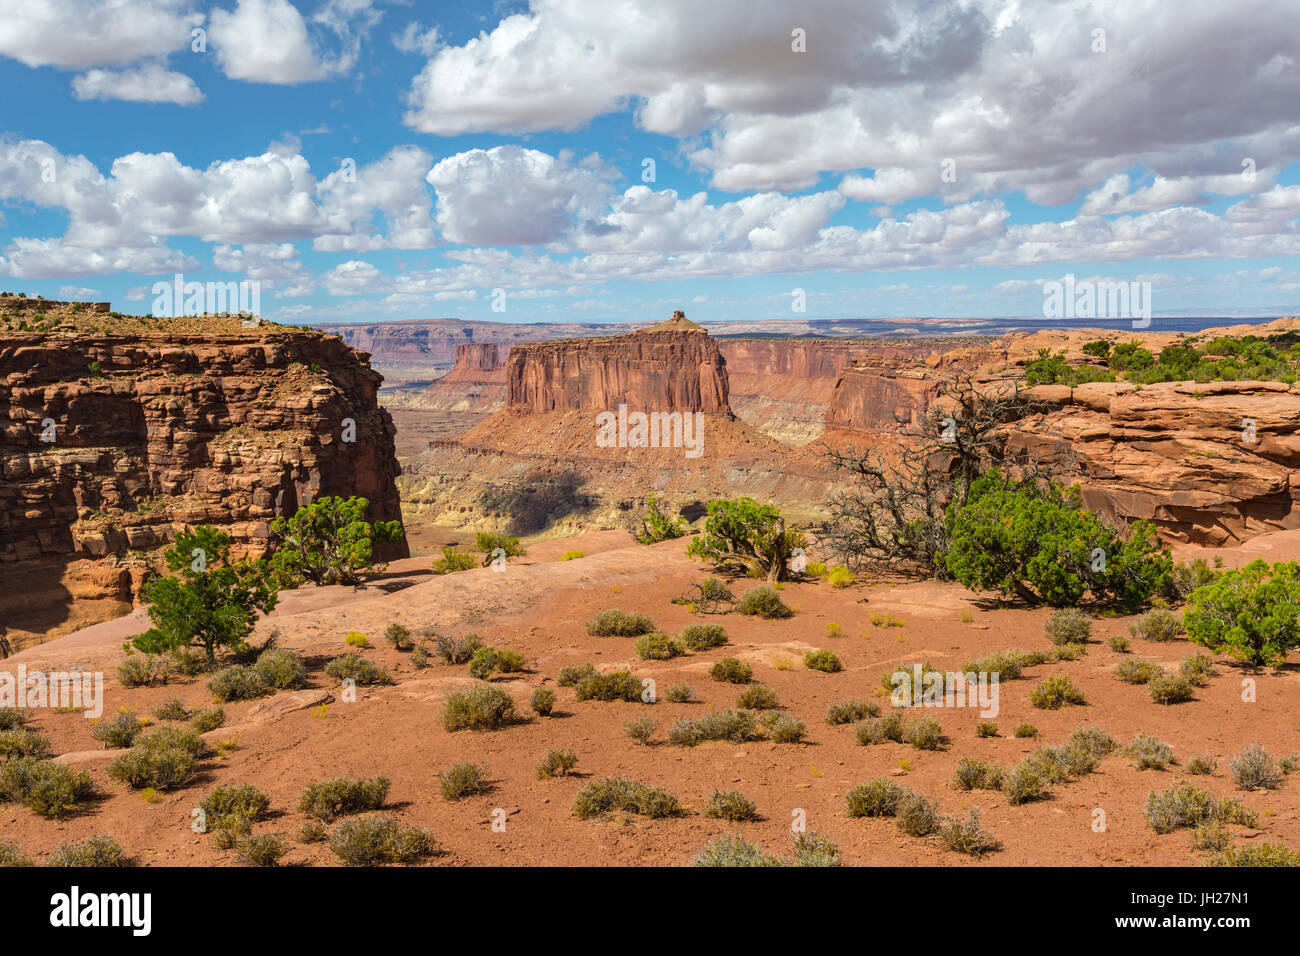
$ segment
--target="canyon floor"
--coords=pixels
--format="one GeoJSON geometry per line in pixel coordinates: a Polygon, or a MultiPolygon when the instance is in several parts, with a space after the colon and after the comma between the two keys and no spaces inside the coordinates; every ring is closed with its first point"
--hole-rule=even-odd
{"type": "MultiPolygon", "coordinates": [[[[486,567],[441,577],[429,573],[427,557],[404,560],[361,588],[307,588],[284,593],[277,609],[258,625],[255,642],[278,630],[280,643],[306,658],[311,688],[225,706],[226,726],[207,735],[212,742],[236,740],[233,751],[205,758],[199,778],[152,803],[106,776],[116,751],[97,749],[90,720],[74,713],[35,712],[29,726],[50,737],[61,762],[88,769],[103,796],[83,812],[52,822],[12,803],[0,805],[0,831],[38,860],[61,844],[111,832],[138,865],[233,865],[234,857],[190,829],[192,809],[218,785],[253,784],[270,794],[272,817],[255,828],[289,837],[288,865],[334,865],[326,844],[301,844],[294,837],[306,819],[294,809],[305,784],[341,775],[391,777],[388,812],[431,833],[441,850],[430,865],[686,864],[714,837],[737,831],[771,852],[787,852],[792,814],[805,811],[808,828],[836,840],[848,865],[1202,865],[1188,830],[1157,836],[1142,819],[1145,796],[1187,779],[1259,812],[1260,830],[1232,826],[1236,845],[1258,840],[1300,846],[1300,781],[1291,776],[1278,790],[1239,793],[1227,770],[1228,759],[1256,740],[1277,757],[1297,748],[1299,667],[1254,672],[1218,657],[1219,674],[1188,703],[1164,707],[1111,673],[1123,656],[1106,646],[1107,636],[1128,633],[1129,617],[1098,618],[1087,654],[1077,661],[1036,666],[1001,687],[998,737],[977,738],[978,711],[935,707],[914,712],[940,721],[948,741],[941,751],[921,751],[902,744],[856,745],[852,726],[828,726],[825,708],[846,698],[873,699],[882,674],[903,663],[926,662],[945,670],[988,651],[1049,647],[1042,628],[1049,612],[1005,607],[952,583],[865,581],[840,590],[818,581],[784,584],[781,596],[796,612],[786,621],[697,614],[671,602],[710,571],[686,558],[684,540],[640,547],[621,531],[534,543],[502,573],[486,567]],[[981,756],[1008,768],[1041,744],[1059,744],[1078,726],[1099,726],[1123,744],[1146,732],[1171,745],[1179,760],[1212,753],[1220,765],[1212,777],[1191,777],[1178,765],[1168,771],[1137,770],[1122,752],[1103,759],[1099,771],[1055,788],[1049,800],[1010,807],[998,792],[961,792],[950,783],[960,758],[981,756]],[[447,733],[438,716],[448,692],[472,684],[463,665],[417,669],[381,637],[394,621],[420,633],[478,634],[490,645],[522,652],[527,670],[495,680],[531,719],[501,731],[447,733]],[[741,687],[711,681],[708,668],[725,655],[742,658],[809,729],[807,742],[670,746],[666,733],[675,721],[734,706],[741,687]],[[893,820],[848,818],[844,794],[854,785],[882,775],[937,800],[945,814],[980,808],[984,827],[1003,843],[1002,849],[977,861],[903,834],[893,820]],[[670,635],[693,623],[721,623],[729,634],[728,646],[663,662],[637,661],[629,638],[587,636],[585,624],[597,611],[614,607],[648,614],[670,635]],[[575,793],[585,784],[615,774],[670,789],[688,811],[681,818],[656,820],[619,814],[603,820],[577,820],[572,810],[575,793]],[[576,701],[572,689],[554,685],[559,668],[587,661],[604,670],[623,667],[664,687],[684,682],[695,686],[696,702],[643,704],[576,701]],[[393,673],[394,686],[358,689],[356,702],[340,701],[322,666],[343,651],[350,628],[368,635],[374,646],[362,652],[393,673]],[[488,766],[494,790],[451,804],[439,794],[437,773],[463,760],[488,766]],[[1086,694],[1087,704],[1048,712],[1030,706],[1030,690],[1046,675],[1067,674],[1086,694]],[[702,812],[712,790],[740,790],[756,803],[762,820],[738,825],[707,819],[702,812]],[[534,767],[550,748],[569,748],[579,758],[574,775],[539,781],[534,767]],[[833,649],[845,670],[827,675],[803,667],[805,650],[833,649]],[[649,746],[636,745],[622,730],[628,721],[647,714],[659,722],[649,746]],[[526,705],[533,689],[556,688],[555,715],[537,718],[526,705]],[[1039,739],[1015,739],[1010,731],[1022,721],[1038,726],[1039,739]],[[903,627],[873,627],[871,613],[894,614],[903,627]],[[1257,702],[1242,703],[1243,679],[1257,684],[1257,702]],[[1096,808],[1106,810],[1105,832],[1092,829],[1096,808]],[[490,825],[497,808],[507,815],[503,832],[490,825]],[[585,556],[565,562],[561,553],[576,549],[585,556]]],[[[149,688],[123,689],[112,675],[124,638],[146,626],[141,611],[19,653],[6,666],[105,670],[105,717],[124,707],[146,716],[165,699],[179,696],[190,709],[213,706],[203,678],[149,688]]],[[[1273,561],[1300,555],[1300,532],[1278,532],[1220,554],[1230,567],[1261,553],[1273,561]]],[[[1132,656],[1171,666],[1199,650],[1184,639],[1158,644],[1134,639],[1132,656]]],[[[737,596],[756,582],[733,581],[737,596]]]]}

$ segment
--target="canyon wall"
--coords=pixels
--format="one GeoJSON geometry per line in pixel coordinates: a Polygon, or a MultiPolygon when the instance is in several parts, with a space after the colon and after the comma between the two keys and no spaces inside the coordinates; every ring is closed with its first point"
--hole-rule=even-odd
{"type": "Polygon", "coordinates": [[[699,412],[730,417],[727,367],[715,340],[702,329],[683,318],[623,336],[517,345],[511,349],[507,367],[507,409],[526,414],[573,410],[615,410],[623,403],[631,410],[669,412],[699,412]]]}
{"type": "MultiPolygon", "coordinates": [[[[400,519],[393,424],[376,399],[380,378],[363,356],[332,335],[270,326],[243,331],[236,319],[189,319],[211,327],[196,331],[112,330],[112,325],[42,333],[0,329],[0,618],[10,627],[10,644],[30,643],[130,605],[155,554],[180,529],[202,523],[218,525],[233,536],[238,553],[266,553],[270,520],[322,495],[368,497],[371,519],[400,519]]],[[[404,541],[380,554],[385,560],[407,555],[404,541]]]]}
{"type": "Polygon", "coordinates": [[[914,425],[923,420],[930,405],[937,396],[937,383],[924,365],[900,366],[886,359],[872,358],[857,361],[843,371],[835,383],[832,396],[826,411],[826,428],[862,432],[898,431],[900,425],[914,425]]]}
{"type": "MultiPolygon", "coordinates": [[[[471,416],[481,416],[497,411],[506,404],[506,364],[501,360],[503,351],[497,343],[467,343],[457,346],[453,368],[445,375],[435,380],[408,401],[405,407],[471,416]]],[[[465,418],[465,426],[477,419],[465,418]]]]}

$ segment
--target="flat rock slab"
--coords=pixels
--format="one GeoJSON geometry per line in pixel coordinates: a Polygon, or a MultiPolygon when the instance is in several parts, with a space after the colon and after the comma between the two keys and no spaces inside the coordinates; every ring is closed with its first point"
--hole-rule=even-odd
{"type": "Polygon", "coordinates": [[[244,723],[261,723],[277,721],[288,714],[333,701],[334,697],[331,691],[322,689],[310,689],[279,694],[256,704],[244,715],[244,723]]]}

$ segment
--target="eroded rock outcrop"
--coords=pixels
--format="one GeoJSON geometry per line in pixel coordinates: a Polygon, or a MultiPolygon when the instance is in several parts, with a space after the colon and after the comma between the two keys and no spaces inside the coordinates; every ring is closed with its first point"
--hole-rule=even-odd
{"type": "Polygon", "coordinates": [[[1024,420],[1008,433],[1007,450],[1055,460],[1068,466],[1063,477],[1080,482],[1087,506],[1121,520],[1153,520],[1170,540],[1216,545],[1241,541],[1268,530],[1300,528],[1300,393],[1280,382],[1159,383],[1136,389],[1127,383],[1092,383],[1069,390],[1067,400],[1051,402],[1059,407],[1024,420]]]}
{"type": "MultiPolygon", "coordinates": [[[[18,647],[131,604],[153,553],[185,526],[214,523],[232,535],[241,554],[267,551],[270,520],[322,495],[361,495],[371,500],[371,519],[400,519],[393,423],[375,399],[381,376],[369,368],[366,357],[332,335],[267,325],[245,331],[236,319],[186,319],[184,332],[155,328],[114,331],[112,322],[39,333],[0,330],[0,616],[18,647]]],[[[406,556],[404,541],[381,557],[406,556]]]]}
{"type": "Polygon", "coordinates": [[[506,399],[506,365],[502,358],[506,350],[494,343],[466,343],[457,347],[455,363],[451,371],[431,383],[410,401],[410,407],[445,412],[485,415],[496,411],[504,406],[506,399]]]}
{"type": "Polygon", "coordinates": [[[620,405],[644,412],[696,412],[730,417],[727,367],[716,342],[704,329],[686,319],[680,312],[663,324],[621,336],[527,344],[512,347],[507,365],[507,409],[526,414],[573,410],[614,410],[620,405]]]}

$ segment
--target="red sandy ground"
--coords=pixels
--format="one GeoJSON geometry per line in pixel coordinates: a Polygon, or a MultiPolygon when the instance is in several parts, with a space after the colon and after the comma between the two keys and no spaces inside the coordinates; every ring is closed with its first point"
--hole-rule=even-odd
{"type": "MultiPolygon", "coordinates": [[[[867,582],[840,591],[818,582],[786,585],[782,596],[797,612],[785,621],[696,616],[671,601],[708,572],[686,558],[682,540],[643,548],[618,531],[535,544],[503,573],[483,568],[440,578],[427,573],[427,559],[411,559],[363,588],[310,588],[284,594],[277,610],[258,626],[257,640],[278,628],[286,645],[307,657],[314,689],[333,689],[321,669],[353,628],[376,644],[364,653],[392,671],[397,686],[359,690],[359,701],[291,711],[272,721],[249,718],[264,702],[226,704],[227,724],[208,739],[239,738],[233,753],[204,760],[201,778],[153,804],[106,777],[113,751],[97,750],[88,719],[45,710],[29,725],[51,737],[62,761],[87,768],[105,796],[82,814],[51,822],[15,804],[0,805],[0,838],[18,843],[39,860],[59,844],[111,832],[139,864],[230,865],[235,858],[190,830],[190,810],[215,785],[251,783],[271,794],[273,818],[256,826],[291,838],[284,864],[336,864],[326,844],[298,844],[297,798],[305,784],[339,775],[390,776],[389,813],[430,831],[443,851],[432,865],[684,864],[715,836],[737,830],[771,851],[787,851],[792,812],[805,810],[809,827],[838,841],[847,864],[1007,865],[1200,865],[1188,830],[1160,837],[1145,826],[1140,809],[1147,794],[1188,778],[1222,796],[1235,795],[1260,814],[1261,832],[1233,826],[1236,842],[1269,841],[1300,848],[1300,779],[1293,775],[1276,791],[1239,793],[1226,770],[1228,758],[1258,740],[1276,757],[1300,748],[1297,668],[1251,673],[1221,657],[1219,675],[1189,703],[1164,708],[1111,674],[1119,659],[1104,638],[1127,631],[1128,618],[1097,620],[1088,654],[1076,662],[1037,666],[1001,686],[1000,738],[976,738],[977,711],[949,708],[916,712],[940,720],[950,742],[938,753],[898,744],[858,747],[851,726],[827,726],[826,707],[848,697],[872,698],[882,673],[903,662],[925,661],[946,670],[982,653],[1013,647],[1044,648],[1046,610],[1001,609],[953,584],[867,582]],[[553,685],[559,667],[591,660],[603,669],[625,666],[666,686],[691,682],[699,703],[577,703],[571,689],[557,688],[557,713],[500,731],[447,733],[438,718],[447,691],[473,683],[462,666],[418,670],[382,640],[383,629],[394,620],[420,632],[479,633],[491,645],[523,651],[529,672],[496,682],[526,708],[533,688],[553,685]],[[1100,726],[1124,744],[1143,731],[1172,745],[1179,760],[1210,752],[1221,764],[1214,777],[1190,777],[1181,769],[1136,771],[1122,754],[1105,758],[1098,772],[1057,788],[1048,800],[1012,808],[995,792],[961,792],[950,783],[958,759],[975,755],[1010,766],[1041,744],[1059,743],[1079,725],[1100,726]],[[803,745],[709,743],[689,750],[665,743],[672,722],[734,705],[741,688],[709,680],[711,662],[728,655],[741,656],[811,732],[803,745]],[[1001,851],[978,862],[902,833],[892,820],[847,818],[843,796],[853,785],[883,775],[936,799],[946,814],[981,808],[984,826],[1005,843],[1001,851]],[[670,634],[695,621],[720,622],[729,632],[731,646],[666,662],[637,662],[630,638],[589,637],[583,624],[609,606],[649,613],[670,634]],[[629,815],[580,822],[571,814],[574,795],[587,781],[618,774],[670,789],[690,812],[681,819],[649,820],[629,815]],[[442,800],[436,773],[461,760],[489,765],[495,791],[454,804],[442,800]],[[1066,673],[1084,690],[1089,704],[1053,712],[1033,709],[1028,693],[1043,676],[1066,673]],[[705,818],[701,810],[713,789],[739,789],[757,803],[763,821],[736,825],[705,818]],[[571,748],[579,758],[575,776],[539,781],[534,768],[548,748],[571,748]],[[846,670],[828,675],[803,669],[803,651],[814,647],[834,649],[846,670]],[[640,747],[622,733],[625,722],[648,713],[660,722],[651,746],[640,747]],[[870,612],[891,612],[907,621],[903,628],[872,627],[870,612]],[[1024,720],[1040,728],[1039,741],[1015,739],[1010,730],[1024,720]],[[1257,681],[1257,703],[1241,702],[1241,681],[1249,675],[1257,681]],[[504,833],[490,827],[494,807],[508,814],[504,833]],[[1107,813],[1106,832],[1092,832],[1093,810],[1107,813]],[[581,548],[587,557],[562,563],[561,552],[581,548]],[[826,636],[833,620],[845,636],[826,636]]],[[[202,680],[126,691],[112,677],[123,637],[142,629],[140,613],[20,653],[4,667],[89,665],[106,670],[106,716],[125,706],[147,716],[164,699],[179,695],[191,709],[213,705],[202,680]]],[[[1133,656],[1171,665],[1199,650],[1182,640],[1162,645],[1133,640],[1133,656]]],[[[1244,549],[1276,560],[1300,552],[1296,532],[1258,538],[1244,549]]]]}

